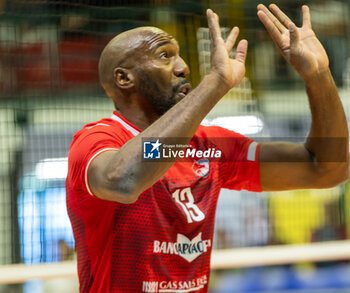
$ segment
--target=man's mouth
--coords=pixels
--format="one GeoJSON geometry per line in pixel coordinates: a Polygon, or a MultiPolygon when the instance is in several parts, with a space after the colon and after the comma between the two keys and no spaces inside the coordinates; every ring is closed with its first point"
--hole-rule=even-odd
{"type": "Polygon", "coordinates": [[[180,98],[184,98],[191,90],[192,88],[190,84],[189,83],[185,83],[179,87],[178,92],[179,93],[177,93],[180,98]]]}

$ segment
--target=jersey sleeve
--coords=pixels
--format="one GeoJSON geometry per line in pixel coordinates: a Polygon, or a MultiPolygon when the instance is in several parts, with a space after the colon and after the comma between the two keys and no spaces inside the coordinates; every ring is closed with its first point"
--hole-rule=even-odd
{"type": "Polygon", "coordinates": [[[80,131],[79,136],[77,133],[71,145],[68,158],[68,176],[70,184],[76,189],[80,189],[94,196],[89,186],[87,174],[88,174],[88,169],[92,162],[97,156],[106,151],[117,150],[125,143],[122,138],[118,136],[115,132],[110,131],[110,127],[102,125],[98,125],[91,129],[84,129],[80,131]]]}
{"type": "MultiPolygon", "coordinates": [[[[249,138],[233,131],[231,131],[221,127],[213,127],[216,139],[216,144],[223,153],[220,170],[220,175],[221,187],[224,188],[238,190],[243,190],[261,192],[259,166],[259,152],[260,144],[249,138]]],[[[213,132],[210,136],[214,136],[213,132]]]]}

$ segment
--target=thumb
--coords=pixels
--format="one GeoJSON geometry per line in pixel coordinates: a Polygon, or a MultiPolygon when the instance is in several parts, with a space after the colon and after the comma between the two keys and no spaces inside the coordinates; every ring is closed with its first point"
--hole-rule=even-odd
{"type": "Polygon", "coordinates": [[[297,28],[294,23],[291,22],[288,26],[289,31],[290,35],[290,46],[291,54],[293,54],[297,52],[299,48],[299,43],[300,41],[299,36],[299,32],[297,28]]]}
{"type": "Polygon", "coordinates": [[[241,40],[238,44],[236,50],[236,54],[235,59],[240,62],[244,64],[246,59],[247,54],[248,44],[247,40],[241,40]]]}

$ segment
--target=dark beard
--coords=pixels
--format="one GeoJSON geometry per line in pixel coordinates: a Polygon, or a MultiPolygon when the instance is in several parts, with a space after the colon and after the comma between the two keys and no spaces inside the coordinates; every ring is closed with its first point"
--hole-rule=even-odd
{"type": "Polygon", "coordinates": [[[167,112],[171,108],[178,102],[176,99],[176,94],[178,93],[179,87],[188,81],[184,79],[172,88],[171,92],[163,91],[165,90],[160,89],[159,85],[145,72],[141,69],[137,68],[136,71],[139,81],[138,90],[145,98],[151,106],[154,111],[160,116],[167,112]]]}

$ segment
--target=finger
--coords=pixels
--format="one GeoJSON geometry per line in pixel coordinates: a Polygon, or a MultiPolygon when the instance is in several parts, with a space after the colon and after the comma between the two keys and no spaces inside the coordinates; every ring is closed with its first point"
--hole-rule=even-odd
{"type": "Polygon", "coordinates": [[[281,11],[277,5],[273,4],[272,3],[269,7],[272,12],[283,25],[287,28],[288,28],[289,24],[290,23],[292,22],[288,16],[281,11]]]}
{"type": "Polygon", "coordinates": [[[286,30],[286,27],[281,24],[281,23],[263,4],[259,4],[258,6],[258,10],[260,10],[264,12],[270,19],[275,25],[276,27],[281,33],[286,30]]]}
{"type": "Polygon", "coordinates": [[[258,12],[258,16],[260,20],[263,24],[267,30],[271,37],[275,43],[279,48],[282,46],[282,37],[281,33],[275,26],[267,15],[263,11],[259,10],[258,12]]]}
{"type": "Polygon", "coordinates": [[[310,28],[311,28],[311,21],[310,10],[308,6],[304,5],[302,6],[303,20],[303,28],[304,26],[310,28]]]}
{"type": "Polygon", "coordinates": [[[231,31],[225,43],[225,46],[228,53],[231,51],[237,39],[239,33],[239,29],[238,27],[234,27],[231,31]]]}
{"type": "Polygon", "coordinates": [[[209,30],[210,36],[212,42],[216,42],[220,37],[221,39],[221,32],[219,24],[219,19],[217,14],[215,13],[210,9],[208,9],[207,12],[207,17],[209,30]]]}
{"type": "Polygon", "coordinates": [[[290,37],[290,50],[291,54],[295,54],[299,49],[299,45],[300,41],[299,32],[297,28],[294,23],[290,23],[289,27],[290,37]]]}
{"type": "Polygon", "coordinates": [[[237,46],[235,59],[240,62],[242,62],[244,65],[246,58],[247,54],[248,44],[247,40],[241,40],[238,44],[237,46]]]}

